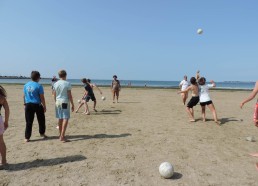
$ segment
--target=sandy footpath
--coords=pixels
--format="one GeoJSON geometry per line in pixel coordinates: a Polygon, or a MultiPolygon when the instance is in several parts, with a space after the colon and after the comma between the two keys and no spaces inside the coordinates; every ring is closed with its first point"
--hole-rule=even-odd
{"type": "MultiPolygon", "coordinates": [[[[45,86],[45,94],[47,105],[47,111],[46,115],[48,140],[41,140],[38,133],[38,125],[35,119],[31,143],[23,143],[25,124],[22,91],[22,85],[5,85],[11,110],[10,125],[4,136],[8,150],[7,156],[9,164],[9,170],[0,170],[0,185],[9,185],[13,186],[20,185],[88,185],[93,186],[102,185],[106,186],[127,185],[165,186],[169,185],[190,186],[218,186],[222,185],[229,186],[235,186],[258,185],[258,173],[254,165],[258,159],[247,155],[258,150],[258,142],[245,141],[247,136],[255,136],[258,141],[258,129],[252,124],[252,117],[255,100],[245,105],[243,111],[239,107],[239,102],[251,92],[245,91],[212,91],[211,94],[219,116],[222,122],[222,126],[218,126],[212,121],[211,112],[207,112],[208,121],[204,124],[201,120],[201,113],[200,106],[195,107],[197,123],[189,123],[185,108],[182,104],[181,99],[176,90],[162,89],[122,89],[120,103],[112,104],[110,88],[102,88],[107,100],[102,102],[100,93],[95,91],[98,102],[97,106],[98,112],[87,116],[80,113],[73,113],[67,132],[68,138],[72,141],[68,143],[61,143],[58,139],[57,122],[54,111],[54,103],[49,86],[45,86]],[[170,161],[174,166],[176,174],[172,179],[166,180],[161,178],[158,171],[159,164],[165,161],[170,161]]],[[[75,86],[72,91],[76,103],[83,93],[83,88],[75,86]]],[[[89,107],[92,111],[92,101],[89,107]]]]}

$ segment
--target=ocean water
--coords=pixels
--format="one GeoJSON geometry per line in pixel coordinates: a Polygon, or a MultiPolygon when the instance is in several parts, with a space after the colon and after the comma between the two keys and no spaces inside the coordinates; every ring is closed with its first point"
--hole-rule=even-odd
{"type": "MultiPolygon", "coordinates": [[[[167,88],[177,88],[180,82],[178,81],[151,81],[131,80],[120,80],[121,85],[124,86],[128,86],[129,83],[131,83],[131,86],[136,87],[144,87],[145,85],[148,87],[167,88]]],[[[236,81],[238,82],[216,82],[216,88],[227,89],[245,89],[249,90],[254,88],[255,82],[242,82],[236,81]]],[[[0,79],[0,84],[23,84],[27,83],[31,79],[0,79]]],[[[92,83],[94,83],[100,86],[110,86],[112,80],[94,80],[93,78],[92,83]]],[[[69,83],[70,81],[72,85],[82,85],[80,79],[68,79],[69,83]]],[[[40,83],[46,85],[50,85],[51,83],[51,79],[41,79],[40,83]]]]}

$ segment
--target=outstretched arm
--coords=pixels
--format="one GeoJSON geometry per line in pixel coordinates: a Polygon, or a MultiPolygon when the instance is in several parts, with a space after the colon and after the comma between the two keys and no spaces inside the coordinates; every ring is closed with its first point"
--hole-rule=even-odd
{"type": "Polygon", "coordinates": [[[102,93],[102,92],[96,84],[93,84],[93,87],[96,87],[100,93],[101,95],[102,93]]]}
{"type": "Polygon", "coordinates": [[[216,87],[216,83],[212,80],[211,79],[212,86],[215,87],[216,87]]]}
{"type": "Polygon", "coordinates": [[[186,93],[193,87],[189,86],[186,90],[182,91],[179,91],[178,94],[181,93],[186,93]]]}
{"type": "Polygon", "coordinates": [[[254,88],[252,92],[249,96],[249,97],[245,99],[245,100],[241,102],[240,106],[241,108],[245,105],[244,104],[250,101],[254,98],[255,98],[256,94],[257,96],[258,90],[258,81],[257,81],[254,88]]]}
{"type": "Polygon", "coordinates": [[[196,74],[196,80],[198,81],[200,77],[200,70],[198,70],[196,74]]]}

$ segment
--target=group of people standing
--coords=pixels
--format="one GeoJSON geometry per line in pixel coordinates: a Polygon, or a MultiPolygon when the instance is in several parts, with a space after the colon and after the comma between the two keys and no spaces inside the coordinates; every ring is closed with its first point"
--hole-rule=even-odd
{"type": "Polygon", "coordinates": [[[200,102],[201,107],[202,111],[202,118],[205,123],[206,119],[206,106],[210,109],[213,115],[214,121],[219,125],[221,124],[218,120],[216,110],[209,93],[209,89],[213,87],[217,87],[214,81],[211,81],[211,84],[206,84],[206,78],[202,77],[200,77],[200,73],[201,72],[197,71],[196,77],[191,77],[190,81],[191,85],[189,84],[187,80],[187,76],[184,76],[184,80],[180,82],[179,86],[182,90],[178,92],[181,93],[182,98],[184,106],[188,97],[188,92],[190,91],[192,92],[192,96],[190,100],[187,105],[186,110],[189,116],[189,121],[194,122],[196,121],[194,117],[194,112],[193,107],[197,105],[200,102]]]}
{"type": "MultiPolygon", "coordinates": [[[[39,83],[41,76],[38,71],[31,71],[31,81],[25,84],[23,90],[24,105],[26,125],[25,130],[25,142],[29,142],[32,134],[32,130],[34,118],[36,114],[39,126],[39,131],[40,135],[43,139],[47,138],[46,131],[46,125],[45,114],[47,110],[44,94],[44,90],[43,86],[39,83]]],[[[59,136],[59,140],[62,142],[69,142],[65,135],[68,124],[70,117],[70,113],[74,111],[75,107],[72,94],[72,88],[71,83],[67,81],[67,72],[63,70],[58,71],[59,79],[54,76],[52,80],[52,94],[54,98],[55,104],[55,115],[58,120],[59,136]]],[[[10,112],[7,100],[7,94],[5,89],[0,85],[0,154],[1,156],[0,169],[4,168],[7,164],[6,157],[6,148],[3,136],[6,129],[7,131],[10,112]],[[4,119],[1,115],[1,109],[4,108],[5,112],[4,119]]],[[[90,79],[83,78],[82,81],[85,91],[83,95],[82,100],[76,111],[77,113],[82,105],[85,105],[85,114],[90,114],[89,109],[87,103],[91,99],[94,103],[93,110],[97,113],[96,106],[96,99],[93,90],[94,87],[98,89],[102,95],[102,91],[94,84],[92,84],[90,79]]],[[[119,92],[121,90],[120,81],[118,80],[116,75],[114,75],[111,85],[112,94],[113,98],[113,103],[115,103],[115,97],[118,104],[119,92]]]]}

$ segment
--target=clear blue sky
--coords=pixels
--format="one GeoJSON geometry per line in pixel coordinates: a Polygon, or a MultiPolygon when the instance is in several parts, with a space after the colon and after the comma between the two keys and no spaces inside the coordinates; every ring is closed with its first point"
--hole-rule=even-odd
{"type": "Polygon", "coordinates": [[[88,77],[92,79],[111,79],[113,74],[117,74],[119,79],[144,80],[180,80],[185,74],[192,77],[199,68],[203,76],[216,81],[232,80],[253,81],[258,80],[258,0],[252,0],[161,0],[22,0],[0,0],[0,75],[29,75],[32,70],[39,70],[44,77],[51,77],[60,69],[66,69],[70,78],[88,77]],[[198,28],[202,28],[204,32],[201,36],[195,33],[198,28]]]}

